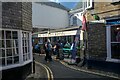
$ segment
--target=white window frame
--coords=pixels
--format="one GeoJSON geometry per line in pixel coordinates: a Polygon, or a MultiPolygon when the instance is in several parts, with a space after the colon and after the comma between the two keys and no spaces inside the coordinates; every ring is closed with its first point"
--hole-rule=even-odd
{"type": "MultiPolygon", "coordinates": [[[[19,50],[18,53],[17,55],[13,55],[13,49],[16,48],[20,49],[19,48],[19,43],[18,46],[17,48],[16,45],[14,43],[14,40],[19,40],[17,39],[13,39],[12,36],[13,36],[12,33],[14,31],[16,31],[18,35],[18,30],[15,30],[5,29],[0,31],[4,31],[4,35],[5,38],[4,39],[0,39],[0,40],[4,40],[4,44],[7,44],[6,43],[6,40],[8,40],[13,41],[13,44],[11,45],[15,45],[13,48],[13,46],[9,47],[6,47],[6,45],[5,46],[4,48],[0,48],[5,50],[5,57],[1,57],[1,58],[5,58],[5,64],[4,66],[15,64],[18,64],[19,62],[18,60],[18,63],[14,63],[14,61],[13,57],[14,57],[18,56],[19,58],[19,50]],[[6,39],[6,37],[7,33],[6,35],[5,31],[10,31],[11,33],[11,39],[6,39]],[[12,56],[7,56],[7,52],[6,54],[7,49],[11,49],[12,51],[12,56]],[[12,63],[11,64],[7,64],[7,59],[6,58],[12,58],[12,63]]],[[[16,50],[15,49],[15,51],[16,51],[16,50]]],[[[16,53],[15,52],[15,54],[16,54],[16,53]]]]}
{"type": "Polygon", "coordinates": [[[107,41],[106,39],[107,45],[107,56],[106,61],[118,63],[120,63],[120,59],[116,59],[112,58],[111,51],[111,42],[112,44],[111,39],[111,26],[113,25],[106,25],[106,28],[107,32],[106,30],[107,41]]]}
{"type": "Polygon", "coordinates": [[[93,7],[93,0],[84,0],[83,2],[83,6],[84,10],[85,10],[89,9],[93,7]],[[89,4],[90,4],[90,5],[89,6],[89,4]]]}
{"type": "MultiPolygon", "coordinates": [[[[31,49],[28,48],[30,47],[30,38],[29,37],[30,37],[30,33],[28,31],[22,31],[22,34],[24,33],[25,36],[25,32],[28,35],[28,37],[25,37],[26,39],[22,39],[22,41],[24,41],[24,42],[21,42],[24,43],[24,45],[22,45],[22,49],[24,47],[24,51],[23,51],[23,61],[27,61],[31,59],[30,51],[31,49]],[[27,53],[24,53],[25,52],[25,47],[27,47],[27,53]],[[26,45],[25,45],[25,41],[29,41],[29,42],[26,42],[26,45]],[[25,56],[25,60],[24,60],[24,56],[25,56]],[[30,56],[28,57],[28,55],[30,56]],[[30,58],[29,58],[30,57],[30,58]]],[[[22,36],[23,37],[23,35],[22,36]]]]}
{"type": "MultiPolygon", "coordinates": [[[[32,41],[31,43],[32,39],[32,33],[31,32],[27,32],[29,33],[29,40],[28,38],[29,42],[29,50],[28,48],[30,56],[30,57],[31,58],[25,61],[23,61],[23,56],[22,43],[21,45],[22,41],[22,32],[25,32],[22,30],[10,29],[6,29],[0,28],[0,30],[7,31],[17,31],[18,37],[18,50],[19,62],[14,64],[14,63],[8,65],[2,66],[0,64],[0,71],[3,70],[4,70],[17,67],[23,66],[31,62],[32,62],[33,58],[32,57],[32,41]]],[[[6,59],[5,61],[5,65],[7,63],[6,59]]],[[[5,47],[6,49],[6,44],[5,47]]],[[[6,55],[4,56],[7,57],[6,55]]],[[[6,40],[5,38],[4,40],[6,40]]],[[[6,50],[5,53],[6,54],[6,50]]],[[[12,34],[12,33],[11,32],[11,34],[12,34]]],[[[4,35],[5,37],[5,34],[4,35]]],[[[11,37],[11,39],[12,39],[12,38],[11,37]]],[[[2,40],[2,39],[1,38],[1,40],[2,40]]],[[[13,54],[13,53],[12,52],[12,54],[13,54]]],[[[2,58],[3,58],[3,57],[2,56],[2,58]]]]}

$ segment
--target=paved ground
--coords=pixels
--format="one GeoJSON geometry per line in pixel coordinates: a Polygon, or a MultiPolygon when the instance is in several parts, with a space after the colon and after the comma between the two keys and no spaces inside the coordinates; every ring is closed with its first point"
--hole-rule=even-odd
{"type": "Polygon", "coordinates": [[[26,80],[42,80],[40,79],[48,80],[47,77],[47,73],[45,69],[43,69],[45,68],[37,64],[35,66],[35,73],[28,76],[26,80]]]}
{"type": "Polygon", "coordinates": [[[67,79],[65,80],[71,79],[69,80],[73,79],[74,80],[79,79],[77,80],[84,79],[96,79],[94,80],[99,79],[103,79],[110,80],[111,79],[112,80],[112,78],[101,76],[89,73],[80,71],[79,70],[75,70],[67,67],[60,63],[60,61],[54,60],[51,62],[47,63],[44,59],[44,55],[39,55],[41,56],[35,55],[34,54],[35,60],[48,66],[49,68],[50,66],[50,70],[51,69],[53,73],[54,79],[67,79]]]}
{"type": "Polygon", "coordinates": [[[120,79],[120,74],[116,74],[111,72],[107,72],[95,69],[87,69],[86,67],[82,67],[74,65],[71,65],[69,66],[67,64],[70,63],[71,60],[67,58],[65,58],[62,62],[61,60],[62,64],[67,65],[67,66],[73,68],[77,70],[85,72],[90,73],[101,75],[110,77],[118,79],[120,79]]]}

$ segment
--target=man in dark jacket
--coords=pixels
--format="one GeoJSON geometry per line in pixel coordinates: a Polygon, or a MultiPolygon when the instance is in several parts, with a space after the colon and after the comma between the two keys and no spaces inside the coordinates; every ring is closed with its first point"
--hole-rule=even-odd
{"type": "Polygon", "coordinates": [[[60,47],[60,40],[58,40],[56,44],[56,52],[57,54],[56,59],[60,59],[60,55],[59,51],[60,47]]]}
{"type": "Polygon", "coordinates": [[[45,55],[45,60],[47,61],[49,61],[47,60],[52,61],[51,53],[52,49],[52,46],[49,39],[48,39],[46,43],[44,44],[45,48],[46,56],[45,55]]]}

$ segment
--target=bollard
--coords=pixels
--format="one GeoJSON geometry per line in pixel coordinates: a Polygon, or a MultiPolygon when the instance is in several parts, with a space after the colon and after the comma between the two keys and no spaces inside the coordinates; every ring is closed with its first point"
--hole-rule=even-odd
{"type": "Polygon", "coordinates": [[[35,73],[35,60],[33,56],[33,73],[35,73]]]}
{"type": "Polygon", "coordinates": [[[61,60],[65,59],[64,58],[64,55],[62,49],[59,49],[60,59],[61,60]]]}

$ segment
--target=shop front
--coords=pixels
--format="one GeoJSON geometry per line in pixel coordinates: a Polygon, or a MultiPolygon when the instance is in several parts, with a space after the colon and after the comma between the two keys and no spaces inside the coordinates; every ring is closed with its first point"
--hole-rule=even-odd
{"type": "Polygon", "coordinates": [[[114,19],[113,19],[109,18],[111,19],[106,19],[104,23],[88,23],[88,32],[87,30],[88,35],[86,55],[87,55],[87,64],[88,68],[93,68],[108,72],[113,72],[119,74],[120,74],[120,68],[119,70],[120,64],[120,18],[114,19]]]}
{"type": "Polygon", "coordinates": [[[111,20],[107,20],[106,31],[107,29],[107,57],[106,61],[115,62],[116,63],[120,63],[120,19],[115,19],[111,20]]]}

